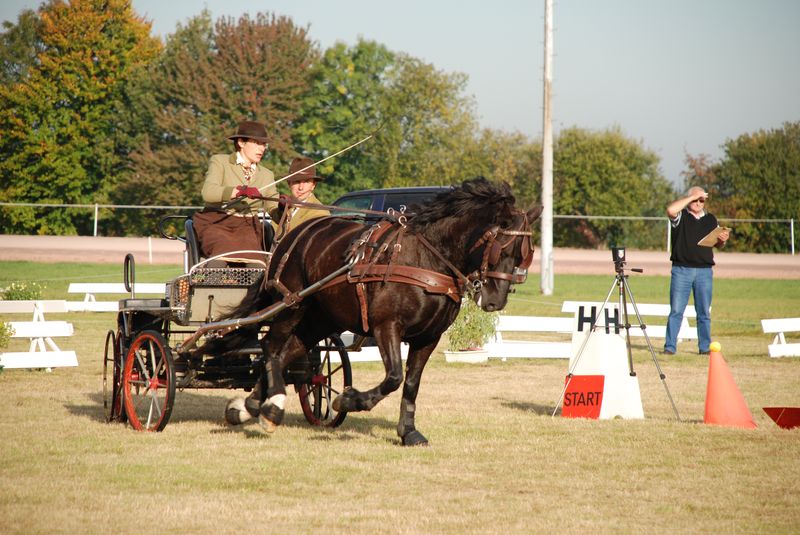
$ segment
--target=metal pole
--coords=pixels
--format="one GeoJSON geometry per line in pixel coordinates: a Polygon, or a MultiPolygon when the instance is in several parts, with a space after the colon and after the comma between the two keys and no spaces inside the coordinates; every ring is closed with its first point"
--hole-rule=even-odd
{"type": "Polygon", "coordinates": [[[671,222],[668,217],[667,222],[667,252],[671,254],[671,222]]]}
{"type": "Polygon", "coordinates": [[[552,6],[552,0],[545,0],[544,82],[543,91],[543,137],[542,170],[542,200],[543,210],[541,220],[541,279],[540,288],[543,295],[552,295],[554,286],[553,266],[553,146],[551,100],[552,78],[552,50],[553,44],[552,25],[553,21],[552,6]]]}
{"type": "Polygon", "coordinates": [[[99,204],[95,203],[94,208],[94,229],[93,234],[95,238],[97,236],[98,222],[98,214],[99,210],[98,205],[99,204]]]}
{"type": "Polygon", "coordinates": [[[795,256],[795,247],[794,226],[794,218],[790,219],[790,226],[791,248],[791,254],[795,256]]]}

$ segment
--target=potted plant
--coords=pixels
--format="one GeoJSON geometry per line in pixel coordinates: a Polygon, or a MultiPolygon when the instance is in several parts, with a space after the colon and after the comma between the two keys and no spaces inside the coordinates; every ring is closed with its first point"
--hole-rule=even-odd
{"type": "Polygon", "coordinates": [[[465,299],[457,317],[446,333],[448,338],[448,349],[444,353],[447,362],[487,362],[489,352],[483,349],[483,345],[491,339],[495,332],[498,316],[497,312],[491,313],[484,312],[470,299],[465,299]]]}

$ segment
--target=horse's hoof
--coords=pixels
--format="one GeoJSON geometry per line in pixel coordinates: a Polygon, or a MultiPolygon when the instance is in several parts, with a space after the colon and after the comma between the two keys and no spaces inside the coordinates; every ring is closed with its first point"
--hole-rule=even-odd
{"type": "Polygon", "coordinates": [[[240,425],[253,418],[253,417],[245,407],[245,400],[241,398],[234,398],[229,400],[226,406],[225,413],[225,422],[232,426],[240,425]]]}
{"type": "Polygon", "coordinates": [[[337,396],[333,401],[331,405],[334,411],[339,412],[348,412],[350,403],[350,398],[343,393],[337,396]]]}
{"type": "Polygon", "coordinates": [[[273,433],[282,422],[284,414],[284,410],[271,403],[267,399],[261,406],[259,414],[259,423],[264,430],[268,433],[273,433]]]}
{"type": "Polygon", "coordinates": [[[428,441],[418,430],[414,430],[402,436],[402,444],[405,446],[421,446],[426,447],[430,445],[428,441]]]}
{"type": "Polygon", "coordinates": [[[244,401],[244,407],[251,417],[255,418],[259,416],[260,410],[260,401],[257,396],[249,395],[244,401]]]}

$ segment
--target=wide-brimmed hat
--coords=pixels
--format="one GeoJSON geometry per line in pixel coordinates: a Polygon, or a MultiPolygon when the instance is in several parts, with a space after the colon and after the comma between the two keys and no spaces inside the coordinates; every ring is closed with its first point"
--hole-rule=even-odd
{"type": "Polygon", "coordinates": [[[315,162],[311,158],[303,157],[295,157],[290,164],[289,173],[290,177],[286,180],[289,182],[311,179],[318,181],[324,180],[323,177],[316,175],[315,170],[315,162]],[[308,168],[300,172],[296,172],[306,168],[308,168]]]}
{"type": "Polygon", "coordinates": [[[266,129],[264,124],[256,121],[242,121],[237,126],[235,133],[226,139],[233,140],[243,138],[252,139],[264,143],[268,142],[266,129]]]}

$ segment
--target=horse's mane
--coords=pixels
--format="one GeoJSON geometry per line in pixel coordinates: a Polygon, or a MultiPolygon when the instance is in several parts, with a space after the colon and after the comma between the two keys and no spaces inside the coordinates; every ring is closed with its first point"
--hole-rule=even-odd
{"type": "Polygon", "coordinates": [[[500,212],[501,206],[513,206],[515,199],[507,183],[494,183],[481,176],[471,179],[467,180],[447,191],[440,193],[431,201],[415,208],[416,215],[409,220],[410,229],[418,231],[445,218],[457,218],[485,213],[489,210],[495,213],[500,212]]]}

